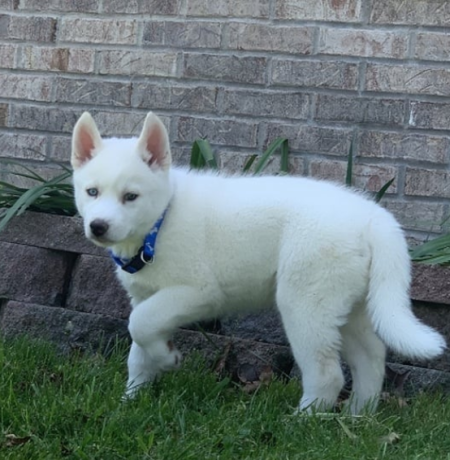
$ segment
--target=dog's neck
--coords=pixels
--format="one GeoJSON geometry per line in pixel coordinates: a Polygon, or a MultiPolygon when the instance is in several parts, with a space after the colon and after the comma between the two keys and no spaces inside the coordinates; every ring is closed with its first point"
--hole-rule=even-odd
{"type": "Polygon", "coordinates": [[[149,264],[153,263],[155,253],[156,241],[161,227],[168,209],[167,207],[153,226],[150,231],[146,234],[140,247],[135,251],[133,256],[128,256],[126,257],[120,256],[112,251],[110,251],[110,254],[117,266],[126,272],[132,274],[136,273],[149,264]]]}
{"type": "Polygon", "coordinates": [[[118,257],[122,259],[130,259],[137,253],[139,249],[142,245],[145,237],[145,236],[133,237],[121,242],[120,244],[114,245],[108,248],[108,250],[118,257]]]}

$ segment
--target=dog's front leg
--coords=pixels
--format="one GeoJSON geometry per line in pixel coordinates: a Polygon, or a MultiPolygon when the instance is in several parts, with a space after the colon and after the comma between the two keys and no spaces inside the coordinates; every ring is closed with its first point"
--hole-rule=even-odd
{"type": "Polygon", "coordinates": [[[205,318],[210,316],[215,302],[214,296],[200,289],[184,286],[178,286],[164,289],[135,306],[130,316],[129,329],[133,341],[128,360],[128,367],[129,375],[126,393],[127,397],[132,397],[138,388],[145,383],[153,381],[160,373],[177,367],[181,361],[181,355],[171,342],[171,338],[175,330],[179,327],[205,318]]]}

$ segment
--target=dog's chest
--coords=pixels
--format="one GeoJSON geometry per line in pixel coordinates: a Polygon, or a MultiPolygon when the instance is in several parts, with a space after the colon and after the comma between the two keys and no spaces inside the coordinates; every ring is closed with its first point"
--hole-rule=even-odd
{"type": "Polygon", "coordinates": [[[157,276],[145,276],[147,271],[145,268],[140,272],[133,274],[129,274],[119,269],[118,268],[117,273],[118,278],[130,297],[132,298],[132,304],[133,306],[152,296],[162,288],[157,276]]]}

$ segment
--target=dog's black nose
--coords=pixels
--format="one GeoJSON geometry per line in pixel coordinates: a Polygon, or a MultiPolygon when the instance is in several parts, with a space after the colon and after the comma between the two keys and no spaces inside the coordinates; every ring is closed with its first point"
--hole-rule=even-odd
{"type": "Polygon", "coordinates": [[[94,236],[99,237],[105,235],[109,228],[109,226],[107,222],[103,220],[99,219],[96,219],[90,223],[90,228],[94,236]]]}

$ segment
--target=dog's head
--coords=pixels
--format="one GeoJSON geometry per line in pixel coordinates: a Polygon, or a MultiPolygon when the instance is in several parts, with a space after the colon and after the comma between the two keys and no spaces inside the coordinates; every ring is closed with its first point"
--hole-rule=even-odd
{"type": "Polygon", "coordinates": [[[170,202],[171,190],[169,175],[171,156],[167,131],[160,119],[152,113],[147,114],[140,138],[122,139],[116,138],[102,139],[92,116],[85,111],[76,124],[73,131],[71,164],[74,170],[73,176],[76,205],[84,221],[85,235],[99,246],[108,247],[141,241],[170,202]]]}

